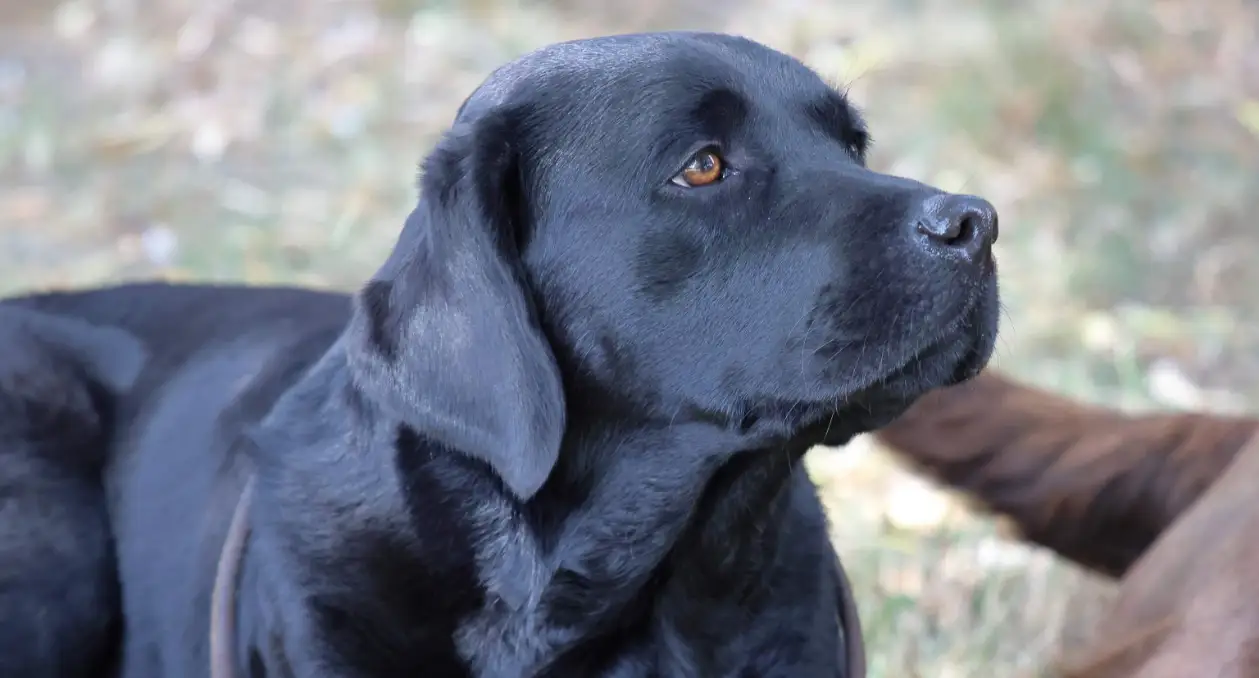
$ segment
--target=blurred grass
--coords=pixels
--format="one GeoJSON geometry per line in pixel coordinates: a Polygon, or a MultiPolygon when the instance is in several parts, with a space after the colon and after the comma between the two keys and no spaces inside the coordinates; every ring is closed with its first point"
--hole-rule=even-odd
{"type": "MultiPolygon", "coordinates": [[[[1245,0],[1118,0],[1005,3],[989,0],[667,2],[663,0],[472,1],[366,0],[302,3],[295,0],[72,0],[53,5],[0,0],[0,292],[147,277],[299,283],[350,290],[383,258],[410,203],[415,165],[465,96],[492,67],[541,43],[598,33],[690,27],[740,32],[795,54],[850,91],[870,116],[876,141],[874,167],[990,197],[1002,213],[1001,263],[1007,313],[997,365],[1026,379],[1089,400],[1130,408],[1253,409],[1259,392],[1259,112],[1259,8],[1245,0]]],[[[1042,553],[1002,540],[994,522],[967,513],[955,499],[919,482],[863,439],[842,451],[818,450],[809,460],[834,516],[836,539],[859,589],[874,678],[1038,675],[1063,644],[1085,636],[1109,588],[1042,553]]]]}

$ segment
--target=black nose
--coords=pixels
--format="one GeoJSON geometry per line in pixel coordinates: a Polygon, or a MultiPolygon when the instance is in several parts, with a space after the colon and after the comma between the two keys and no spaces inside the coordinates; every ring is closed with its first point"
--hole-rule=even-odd
{"type": "Polygon", "coordinates": [[[998,216],[994,207],[987,201],[976,196],[945,194],[939,194],[929,198],[923,203],[922,210],[913,223],[916,233],[930,249],[971,262],[985,258],[998,235],[998,216]]]}

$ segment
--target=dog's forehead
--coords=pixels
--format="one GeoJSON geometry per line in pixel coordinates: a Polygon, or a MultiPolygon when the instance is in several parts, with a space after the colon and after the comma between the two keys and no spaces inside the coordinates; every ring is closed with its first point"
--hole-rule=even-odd
{"type": "Polygon", "coordinates": [[[714,63],[721,63],[725,75],[732,77],[770,74],[816,79],[815,74],[794,58],[746,38],[724,34],[681,31],[613,35],[555,43],[528,53],[494,70],[478,88],[466,99],[457,116],[458,121],[473,120],[485,111],[509,102],[524,93],[533,91],[560,77],[571,76],[590,78],[592,83],[620,79],[640,73],[646,75],[665,69],[700,69],[699,61],[711,69],[714,63]]]}

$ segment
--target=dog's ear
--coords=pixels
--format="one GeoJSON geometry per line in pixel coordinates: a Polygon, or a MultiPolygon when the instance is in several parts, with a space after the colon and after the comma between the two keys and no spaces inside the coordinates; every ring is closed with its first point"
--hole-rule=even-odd
{"type": "Polygon", "coordinates": [[[9,307],[0,309],[0,352],[7,353],[6,358],[16,361],[31,357],[29,353],[23,354],[27,341],[39,346],[39,352],[81,372],[82,376],[110,392],[122,392],[132,387],[149,357],[139,339],[120,329],[95,325],[77,318],[56,315],[19,307],[9,307]]]}
{"type": "Polygon", "coordinates": [[[390,257],[356,297],[348,338],[348,358],[356,383],[373,400],[420,433],[444,445],[487,462],[520,500],[536,494],[555,465],[564,431],[564,405],[561,379],[552,351],[539,326],[520,258],[525,214],[517,128],[512,114],[495,110],[467,123],[456,123],[422,165],[419,204],[410,215],[390,257]]]}

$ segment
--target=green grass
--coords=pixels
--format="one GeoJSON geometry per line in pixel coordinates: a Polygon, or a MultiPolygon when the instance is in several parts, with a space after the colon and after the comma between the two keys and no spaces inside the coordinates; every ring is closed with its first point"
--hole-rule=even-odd
{"type": "MultiPolygon", "coordinates": [[[[980,0],[671,2],[655,0],[421,2],[417,0],[238,3],[225,12],[192,0],[121,2],[82,0],[54,5],[0,0],[0,292],[144,277],[291,282],[350,290],[386,253],[409,206],[416,164],[467,93],[496,65],[541,43],[596,33],[672,26],[739,31],[797,55],[849,90],[873,123],[875,167],[990,197],[1003,215],[999,252],[1007,313],[997,364],[1023,377],[1086,399],[1126,407],[1246,408],[1259,398],[1259,171],[1259,48],[1253,31],[1259,12],[1247,1],[1125,0],[1008,3],[980,0]]],[[[991,522],[911,478],[886,455],[861,443],[843,451],[818,450],[809,461],[834,516],[836,539],[858,588],[875,678],[1037,675],[1063,643],[1085,636],[1109,589],[1041,552],[1004,541],[991,522]],[[928,509],[952,504],[947,516],[928,509]]]]}

